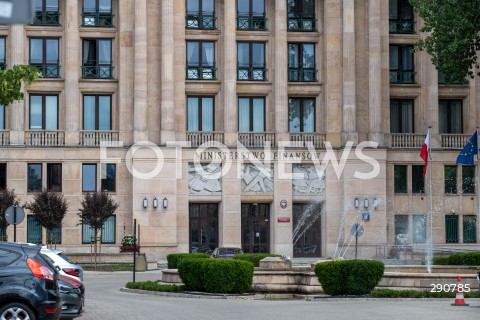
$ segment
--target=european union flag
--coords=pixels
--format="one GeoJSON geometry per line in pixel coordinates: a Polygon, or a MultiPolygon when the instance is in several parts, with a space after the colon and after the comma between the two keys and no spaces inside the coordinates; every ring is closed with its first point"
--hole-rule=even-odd
{"type": "Polygon", "coordinates": [[[476,131],[471,137],[458,156],[456,162],[456,164],[474,165],[474,155],[478,155],[478,134],[476,131]]]}

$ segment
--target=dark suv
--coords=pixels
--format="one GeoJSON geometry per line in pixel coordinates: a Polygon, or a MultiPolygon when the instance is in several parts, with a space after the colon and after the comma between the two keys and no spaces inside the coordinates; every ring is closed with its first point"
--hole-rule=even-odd
{"type": "Polygon", "coordinates": [[[58,274],[54,267],[42,257],[40,251],[41,247],[14,243],[0,242],[0,319],[44,320],[55,320],[59,318],[62,306],[57,283],[58,274]]]}

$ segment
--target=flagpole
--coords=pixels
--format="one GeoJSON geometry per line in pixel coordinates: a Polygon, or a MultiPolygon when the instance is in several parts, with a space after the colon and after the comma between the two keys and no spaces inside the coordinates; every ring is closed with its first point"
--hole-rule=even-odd
{"type": "Polygon", "coordinates": [[[432,186],[432,166],[433,166],[431,154],[431,126],[429,126],[428,129],[428,156],[430,164],[428,165],[429,185],[429,195],[430,227],[430,251],[431,249],[430,256],[431,254],[430,259],[433,259],[433,207],[432,186]]]}

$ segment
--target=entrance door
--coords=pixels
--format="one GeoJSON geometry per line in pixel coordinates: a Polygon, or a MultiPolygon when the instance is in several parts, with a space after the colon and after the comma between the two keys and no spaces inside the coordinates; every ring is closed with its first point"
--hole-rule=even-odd
{"type": "Polygon", "coordinates": [[[242,250],[246,253],[269,253],[270,243],[269,244],[270,218],[270,204],[260,203],[256,204],[241,204],[241,215],[242,223],[241,221],[242,237],[242,250]]]}
{"type": "Polygon", "coordinates": [[[294,240],[293,249],[293,257],[321,257],[321,205],[316,206],[309,204],[293,204],[293,242],[294,240]]]}
{"type": "Polygon", "coordinates": [[[218,245],[218,204],[198,203],[190,203],[189,208],[189,217],[190,239],[190,247],[189,251],[192,253],[211,253],[218,245]]]}

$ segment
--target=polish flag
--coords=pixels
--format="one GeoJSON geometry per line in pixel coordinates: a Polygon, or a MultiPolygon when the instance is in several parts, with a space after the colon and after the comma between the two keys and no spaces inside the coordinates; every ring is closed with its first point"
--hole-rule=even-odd
{"type": "Polygon", "coordinates": [[[428,162],[429,145],[430,139],[430,127],[427,132],[426,138],[423,145],[422,149],[420,153],[420,157],[425,161],[425,164],[423,172],[423,176],[427,175],[426,174],[426,173],[428,162]]]}

